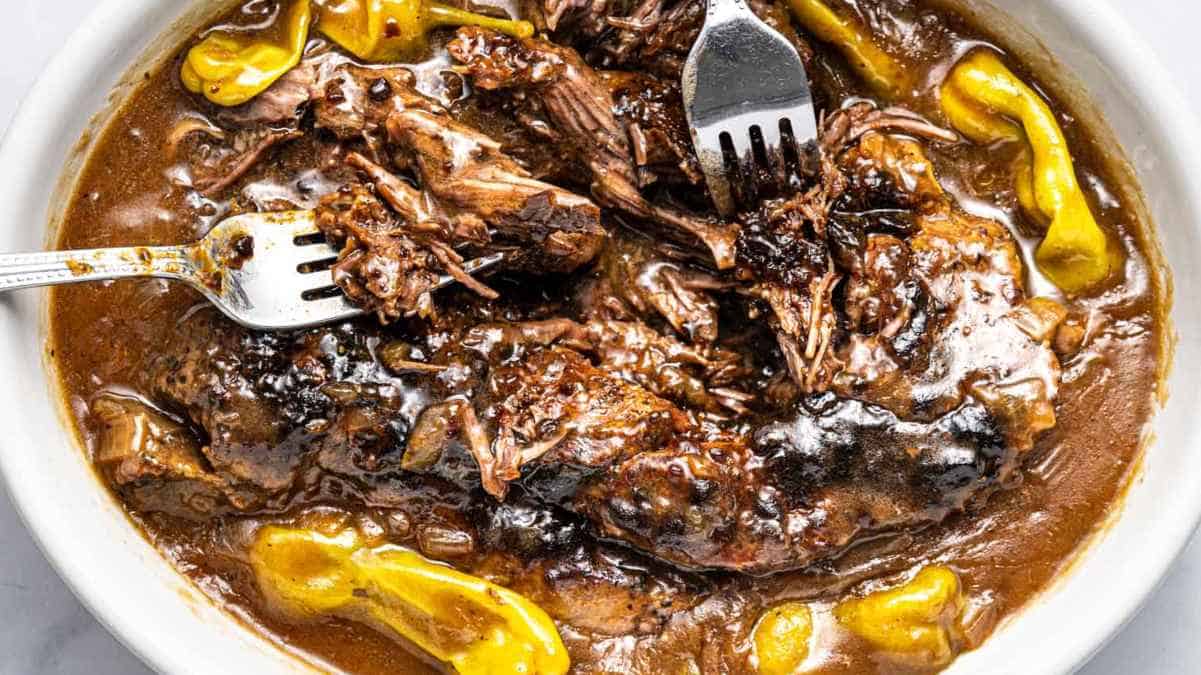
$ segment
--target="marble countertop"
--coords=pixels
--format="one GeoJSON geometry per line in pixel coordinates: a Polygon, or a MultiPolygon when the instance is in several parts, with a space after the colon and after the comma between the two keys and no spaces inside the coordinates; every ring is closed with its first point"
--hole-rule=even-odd
{"type": "MultiPolygon", "coordinates": [[[[47,564],[0,489],[0,618],[0,675],[137,675],[150,672],[87,613],[47,564]]],[[[1201,545],[1195,541],[1139,616],[1081,671],[1087,675],[1164,674],[1195,671],[1201,662],[1201,561],[1201,545]]],[[[73,30],[99,0],[5,0],[6,39],[0,42],[0,89],[10,93],[0,98],[0,130],[6,129],[23,93],[63,41],[63,36],[73,30]]],[[[1141,0],[1138,11],[1126,13],[1130,23],[1159,55],[1195,105],[1201,104],[1201,61],[1186,46],[1194,43],[1197,19],[1201,19],[1201,6],[1176,0],[1141,0]]],[[[1125,6],[1127,0],[1112,0],[1125,6]]]]}

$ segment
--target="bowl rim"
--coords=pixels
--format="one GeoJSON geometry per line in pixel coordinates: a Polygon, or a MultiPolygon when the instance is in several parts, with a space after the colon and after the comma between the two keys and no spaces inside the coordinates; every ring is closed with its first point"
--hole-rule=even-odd
{"type": "MultiPolygon", "coordinates": [[[[1197,117],[1145,41],[1137,35],[1109,0],[1038,0],[1054,8],[1092,44],[1107,44],[1105,66],[1131,88],[1129,95],[1150,102],[1148,126],[1159,128],[1180,142],[1168,145],[1166,156],[1160,158],[1187,188],[1187,213],[1201,215],[1201,155],[1191,155],[1182,149],[1201,147],[1197,117]]],[[[132,31],[146,11],[165,0],[104,0],[92,10],[52,58],[20,104],[0,144],[0,177],[8,177],[24,158],[40,152],[50,133],[54,113],[66,110],[75,93],[95,84],[86,80],[86,60],[106,52],[113,35],[132,31]]],[[[80,573],[80,568],[68,559],[74,552],[51,535],[56,529],[38,506],[47,497],[18,479],[13,455],[22,450],[0,437],[0,473],[17,513],[50,565],[91,614],[131,651],[151,667],[162,672],[193,672],[195,668],[188,654],[168,649],[127,612],[121,613],[107,609],[113,591],[80,573]]],[[[1184,551],[1201,522],[1201,490],[1186,491],[1187,517],[1173,522],[1168,533],[1148,543],[1140,564],[1147,574],[1137,575],[1121,592],[1119,601],[1082,619],[1088,624],[1087,635],[1070,641],[1042,662],[1045,672],[1066,673],[1081,667],[1136,615],[1184,551]]],[[[0,180],[0,204],[28,189],[37,188],[0,180]]],[[[1148,442],[1144,458],[1149,458],[1157,443],[1148,442]]],[[[193,5],[196,0],[179,0],[176,5],[193,5]]],[[[1074,569],[1062,573],[1068,577],[1078,572],[1074,569]]],[[[1077,555],[1087,559],[1087,549],[1077,555]]]]}

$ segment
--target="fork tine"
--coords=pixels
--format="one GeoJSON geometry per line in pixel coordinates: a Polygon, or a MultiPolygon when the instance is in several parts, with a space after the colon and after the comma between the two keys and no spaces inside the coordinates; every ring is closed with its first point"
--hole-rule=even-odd
{"type": "Polygon", "coordinates": [[[693,127],[694,147],[713,201],[719,212],[726,216],[734,211],[733,196],[731,192],[731,185],[727,177],[721,141],[722,130],[716,126],[693,127]]]}
{"type": "Polygon", "coordinates": [[[230,217],[220,223],[217,228],[239,229],[274,240],[294,239],[303,236],[319,234],[314,211],[298,211],[264,212],[245,213],[230,217]]]}
{"type": "Polygon", "coordinates": [[[292,238],[294,239],[305,236],[319,234],[320,232],[316,224],[316,219],[313,211],[292,211],[279,213],[279,219],[274,219],[282,226],[286,225],[292,238]]]}
{"type": "MultiPolygon", "coordinates": [[[[203,260],[224,261],[231,250],[248,235],[253,243],[253,254],[222,270],[222,283],[214,287],[207,277],[198,272],[186,280],[211,299],[230,317],[251,328],[269,330],[300,328],[362,316],[366,312],[350,300],[333,282],[329,271],[341,253],[322,238],[308,236],[319,233],[313,212],[249,213],[232,217],[214,228],[204,245],[195,249],[203,260]]],[[[462,267],[467,274],[474,274],[498,263],[505,256],[501,251],[465,262],[462,267]]],[[[440,279],[435,289],[450,285],[458,280],[448,275],[440,279]]]]}
{"type": "Polygon", "coordinates": [[[787,179],[787,169],[785,159],[786,148],[780,120],[775,120],[760,127],[765,151],[766,169],[771,177],[774,188],[778,190],[783,188],[787,179]]]}
{"type": "Polygon", "coordinates": [[[729,134],[731,145],[736,161],[736,181],[733,188],[734,198],[738,204],[744,206],[752,204],[757,200],[756,165],[753,143],[749,129],[741,129],[729,134]]]}
{"type": "Polygon", "coordinates": [[[748,130],[739,130],[737,133],[733,132],[729,134],[733,149],[740,165],[750,160],[753,160],[753,151],[752,140],[748,130]]]}
{"type": "Polygon", "coordinates": [[[461,265],[462,270],[469,274],[473,274],[489,269],[504,260],[505,256],[503,252],[492,253],[492,254],[473,259],[461,265]]]}
{"type": "Polygon", "coordinates": [[[346,296],[340,292],[335,296],[303,302],[303,308],[305,313],[314,320],[318,319],[323,322],[359,316],[365,311],[352,303],[346,296]]]}
{"type": "Polygon", "coordinates": [[[294,237],[293,246],[298,248],[305,249],[315,247],[333,247],[330,243],[323,238],[316,238],[315,234],[305,234],[294,237]],[[313,237],[310,241],[308,237],[313,237]],[[301,239],[301,237],[305,237],[306,239],[301,239]]]}
{"type": "Polygon", "coordinates": [[[337,257],[332,255],[325,257],[317,257],[309,259],[296,265],[296,269],[299,274],[304,275],[309,275],[321,273],[325,274],[327,280],[331,270],[338,261],[337,257]]]}
{"type": "MultiPolygon", "coordinates": [[[[817,119],[815,115],[809,114],[801,114],[787,116],[781,120],[781,124],[786,120],[791,129],[792,135],[794,142],[800,145],[810,141],[815,141],[819,137],[817,119]]],[[[803,152],[804,148],[800,147],[795,148],[798,156],[803,152]]]]}
{"type": "Polygon", "coordinates": [[[303,246],[287,246],[282,250],[271,253],[291,265],[309,265],[336,260],[339,252],[325,243],[319,245],[303,246]]]}

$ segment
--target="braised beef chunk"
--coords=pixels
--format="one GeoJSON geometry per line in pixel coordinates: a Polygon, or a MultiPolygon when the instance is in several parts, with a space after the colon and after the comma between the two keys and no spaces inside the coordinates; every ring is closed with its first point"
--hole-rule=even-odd
{"type": "MultiPolygon", "coordinates": [[[[332,269],[333,279],[349,299],[386,322],[414,314],[427,317],[435,313],[431,292],[437,288],[444,264],[431,248],[435,247],[447,260],[446,267],[462,261],[444,242],[433,240],[426,246],[419,245],[394,218],[373,192],[360,185],[347,187],[323,199],[317,210],[317,224],[330,242],[342,248],[337,262],[332,269]]],[[[483,292],[489,297],[496,297],[495,292],[483,287],[483,292]]]]}
{"type": "Polygon", "coordinates": [[[617,30],[593,49],[591,53],[592,58],[605,66],[626,68],[635,63],[644,64],[660,77],[679,79],[687,55],[699,32],[704,19],[705,3],[688,0],[669,3],[664,0],[643,0],[630,15],[618,20],[617,30]]]}
{"type": "Polygon", "coordinates": [[[230,506],[247,508],[255,504],[254,491],[239,491],[230,481],[213,470],[203,455],[200,441],[190,428],[141,401],[104,393],[91,403],[91,413],[101,425],[93,461],[110,476],[115,487],[140,508],[166,512],[183,517],[200,519],[229,510],[230,506]]]}
{"type": "MultiPolygon", "coordinates": [[[[129,475],[134,482],[155,477],[166,481],[195,480],[206,486],[216,486],[232,508],[245,510],[283,502],[321,477],[311,471],[320,468],[350,479],[398,469],[404,441],[415,415],[399,394],[404,377],[392,374],[372,354],[373,345],[379,342],[378,332],[361,332],[348,326],[317,329],[294,334],[259,333],[230,325],[209,310],[191,317],[168,336],[148,371],[138,374],[137,385],[165,410],[181,412],[192,425],[184,428],[146,410],[146,421],[137,423],[151,433],[136,439],[143,447],[129,449],[132,457],[120,457],[119,475],[129,475]],[[199,453],[178,442],[187,428],[199,453]]],[[[98,400],[95,414],[112,418],[113,400],[98,400]]],[[[130,436],[129,429],[117,428],[119,437],[130,436]]]]}
{"type": "Polygon", "coordinates": [[[730,569],[757,574],[798,568],[840,552],[866,534],[936,522],[998,484],[1012,472],[1018,452],[1009,450],[994,418],[980,405],[971,402],[930,424],[900,421],[886,410],[853,401],[836,401],[817,413],[800,406],[794,419],[769,424],[754,432],[751,448],[736,438],[678,441],[677,447],[638,454],[614,465],[603,479],[595,479],[578,493],[573,507],[593,519],[605,535],[625,540],[662,558],[689,567],[730,569]]]}
{"type": "Polygon", "coordinates": [[[404,78],[355,66],[340,66],[328,86],[344,93],[323,98],[317,113],[318,123],[344,137],[357,128],[371,150],[379,155],[378,129],[385,126],[387,137],[403,160],[402,167],[415,171],[419,188],[358,152],[347,154],[347,162],[367,176],[379,197],[361,186],[348,186],[324,199],[318,208],[318,224],[330,240],[343,249],[333,271],[335,283],[354,301],[387,322],[409,315],[428,317],[435,311],[431,295],[444,273],[484,297],[496,299],[496,292],[463,271],[464,256],[504,252],[504,268],[542,274],[571,272],[596,256],[607,234],[599,223],[599,211],[588,199],[532,178],[485,135],[453,120],[440,106],[418,94],[404,78]],[[377,96],[357,90],[373,76],[382,92],[377,96]]]}
{"type": "Polygon", "coordinates": [[[156,398],[162,397],[165,408],[184,411],[206,436],[203,451],[215,471],[269,492],[287,488],[300,459],[291,443],[289,414],[303,414],[298,411],[282,409],[276,396],[261,396],[262,376],[291,371],[291,365],[281,351],[282,339],[271,336],[256,339],[205,314],[194,318],[188,329],[182,329],[157,360],[154,370],[142,374],[156,398]]]}
{"type": "Polygon", "coordinates": [[[258,96],[239,106],[219,109],[217,115],[218,121],[233,126],[247,127],[259,125],[275,127],[298,126],[310,103],[317,94],[318,85],[327,77],[330,69],[336,66],[340,59],[336,54],[328,53],[305,57],[258,96]]]}
{"type": "MultiPolygon", "coordinates": [[[[520,467],[537,462],[527,489],[551,502],[569,498],[576,492],[573,485],[624,457],[650,450],[668,442],[679,423],[677,409],[646,391],[602,372],[589,364],[585,358],[569,350],[555,348],[537,351],[519,364],[497,369],[491,376],[488,389],[497,399],[487,409],[486,417],[496,425],[496,436],[491,445],[492,458],[481,465],[495,464],[496,477],[501,481],[520,478],[520,467]]],[[[496,493],[504,494],[499,482],[496,493]]]]}
{"type": "Polygon", "coordinates": [[[572,49],[537,39],[520,40],[480,28],[461,28],[448,48],[452,56],[462,63],[476,86],[488,90],[509,90],[524,94],[534,109],[525,111],[532,124],[548,124],[557,132],[560,143],[571,150],[592,173],[591,192],[601,204],[657,225],[706,246],[717,268],[724,269],[732,265],[734,227],[649,202],[640,192],[635,151],[644,152],[643,142],[637,142],[631,150],[630,131],[618,122],[612,94],[604,79],[572,49]]]}
{"type": "Polygon", "coordinates": [[[703,175],[693,149],[687,121],[683,113],[683,103],[679,83],[675,80],[658,78],[648,74],[623,71],[601,71],[600,74],[608,87],[614,101],[614,112],[619,122],[626,130],[637,171],[639,188],[644,188],[656,182],[702,186],[703,175]]]}
{"type": "MultiPolygon", "coordinates": [[[[705,12],[705,3],[695,0],[597,0],[589,2],[578,0],[543,0],[541,9],[547,29],[553,31],[556,42],[570,44],[585,54],[587,61],[599,67],[628,70],[649,70],[658,76],[678,81],[684,61],[699,32],[705,12]]],[[[786,3],[769,0],[754,0],[748,4],[758,16],[792,43],[807,64],[812,60],[813,50],[794,28],[786,3]]]]}
{"type": "Polygon", "coordinates": [[[316,126],[333,131],[340,138],[361,137],[376,159],[352,152],[346,159],[375,182],[380,193],[411,230],[439,231],[452,245],[473,244],[515,249],[507,266],[540,271],[570,271],[592,259],[605,236],[596,207],[588,199],[530,177],[529,173],[501,151],[499,144],[486,135],[454,120],[441,105],[415,91],[412,74],[403,68],[371,69],[345,64],[338,67],[325,85],[326,95],[317,101],[316,126]],[[413,170],[418,184],[414,188],[381,165],[384,141],[388,141],[401,170],[413,170]]]}
{"type": "MultiPolygon", "coordinates": [[[[762,427],[754,436],[754,446],[786,493],[816,502],[815,495],[833,495],[849,499],[854,485],[870,496],[873,507],[856,519],[853,506],[830,509],[858,527],[880,528],[940,519],[947,510],[962,508],[982,487],[996,485],[1014,469],[1017,452],[1009,450],[995,418],[973,400],[930,423],[903,422],[885,409],[855,401],[818,396],[799,407],[795,418],[762,427]],[[874,510],[883,507],[889,495],[888,510],[874,510]]],[[[831,539],[848,543],[854,535],[853,531],[831,539]]]]}
{"type": "Polygon", "coordinates": [[[715,294],[729,289],[732,285],[712,273],[673,259],[654,249],[651,241],[638,237],[618,235],[612,237],[599,258],[595,278],[583,286],[579,294],[580,311],[585,318],[614,319],[640,318],[646,321],[664,320],[686,341],[698,345],[710,345],[719,337],[719,305],[715,294]]]}
{"type": "Polygon", "coordinates": [[[313,123],[316,128],[327,131],[343,141],[361,141],[373,157],[380,158],[384,152],[385,122],[390,114],[409,108],[436,110],[439,105],[416,91],[415,78],[411,71],[402,67],[371,68],[343,63],[328,71],[315,85],[313,123]]]}
{"type": "Polygon", "coordinates": [[[605,236],[596,206],[586,198],[530,177],[528,173],[500,151],[498,144],[481,133],[456,122],[444,114],[438,115],[422,110],[408,109],[388,116],[387,125],[389,137],[399,145],[419,174],[422,187],[447,213],[452,220],[484,224],[494,248],[508,252],[508,267],[538,272],[569,272],[589,261],[598,253],[605,236]]]}
{"type": "Polygon", "coordinates": [[[523,351],[532,347],[560,344],[592,356],[600,368],[610,375],[640,386],[658,396],[690,406],[699,411],[714,414],[748,412],[743,404],[754,397],[727,385],[747,371],[737,354],[723,349],[688,346],[671,335],[664,335],[637,321],[595,319],[583,324],[564,319],[514,324],[483,324],[467,332],[464,344],[483,349],[494,355],[499,350],[523,351]]]}
{"type": "Polygon", "coordinates": [[[505,502],[481,509],[479,516],[482,523],[483,544],[492,550],[516,555],[529,559],[548,553],[575,549],[585,542],[586,535],[580,520],[568,517],[553,506],[530,499],[510,499],[505,502]]]}

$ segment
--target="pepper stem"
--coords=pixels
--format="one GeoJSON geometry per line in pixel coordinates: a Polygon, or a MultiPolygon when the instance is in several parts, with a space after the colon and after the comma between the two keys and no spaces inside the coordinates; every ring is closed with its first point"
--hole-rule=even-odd
{"type": "Polygon", "coordinates": [[[426,25],[431,27],[438,26],[452,26],[473,25],[498,31],[517,38],[527,38],[533,36],[534,28],[530,21],[503,19],[467,11],[459,8],[437,2],[427,2],[425,6],[426,25]]]}

